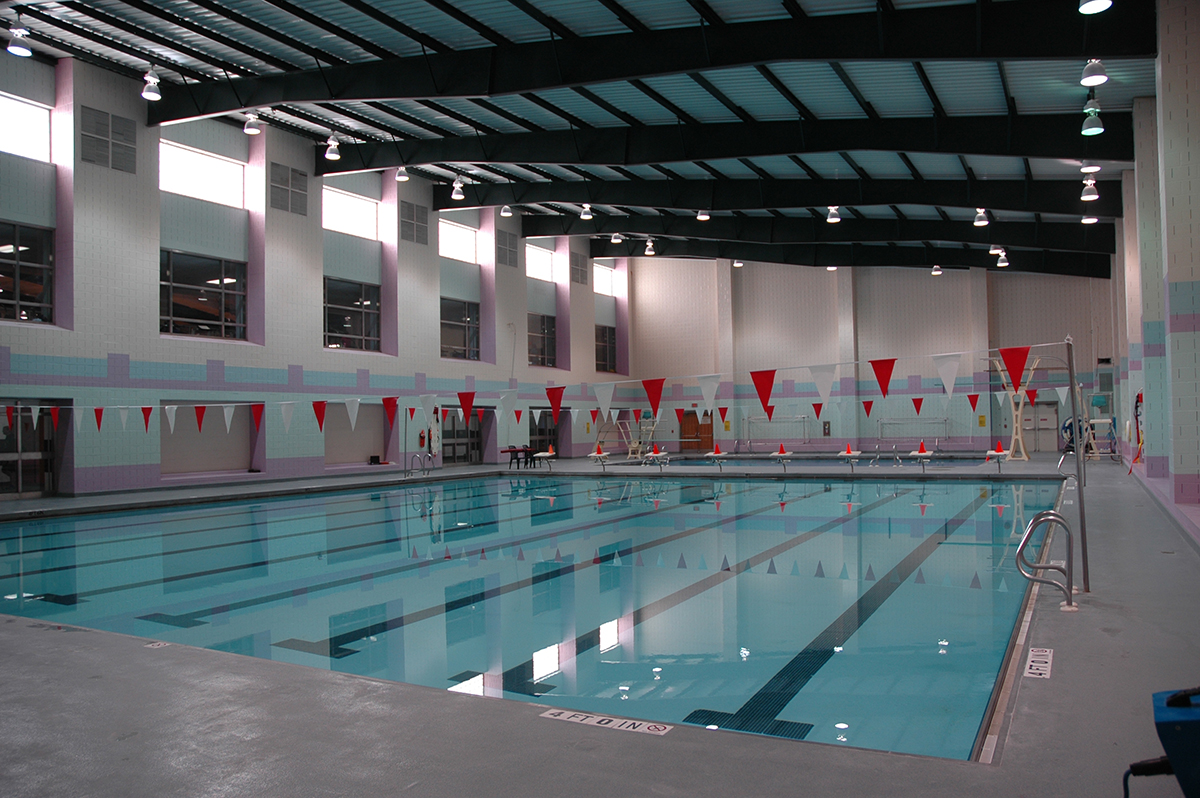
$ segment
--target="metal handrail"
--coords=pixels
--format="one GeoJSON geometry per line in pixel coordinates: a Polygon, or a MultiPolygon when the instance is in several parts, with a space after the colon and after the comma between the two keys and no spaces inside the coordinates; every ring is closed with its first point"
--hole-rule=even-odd
{"type": "Polygon", "coordinates": [[[880,458],[880,444],[876,442],[875,451],[875,455],[867,467],[878,467],[880,458]]]}
{"type": "Polygon", "coordinates": [[[413,453],[409,460],[408,467],[405,472],[405,477],[409,476],[419,470],[423,475],[427,475],[433,470],[433,458],[431,454],[427,453],[413,453]],[[413,469],[413,461],[417,461],[417,467],[413,469]]]}
{"type": "Polygon", "coordinates": [[[1072,590],[1073,582],[1073,536],[1066,518],[1061,514],[1052,510],[1045,510],[1035,515],[1030,521],[1025,530],[1020,543],[1017,548],[1015,558],[1018,571],[1030,581],[1051,585],[1063,591],[1066,597],[1065,605],[1062,611],[1074,611],[1078,609],[1073,600],[1072,590]],[[1024,556],[1024,551],[1037,527],[1045,524],[1059,524],[1067,535],[1065,568],[1051,564],[1030,563],[1024,556]],[[1053,570],[1062,573],[1066,581],[1065,585],[1059,581],[1037,576],[1031,571],[1053,570]]]}
{"type": "Polygon", "coordinates": [[[902,467],[902,462],[900,456],[898,452],[898,444],[893,444],[893,467],[902,467]]]}

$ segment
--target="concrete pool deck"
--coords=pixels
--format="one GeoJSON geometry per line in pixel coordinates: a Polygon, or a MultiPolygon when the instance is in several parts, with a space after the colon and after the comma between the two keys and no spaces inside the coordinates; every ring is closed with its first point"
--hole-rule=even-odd
{"type": "MultiPolygon", "coordinates": [[[[412,795],[642,795],[770,794],[1087,796],[1119,793],[1121,776],[1128,763],[1162,754],[1152,721],[1150,693],[1200,685],[1200,558],[1195,543],[1119,463],[1090,462],[1086,493],[1092,592],[1079,595],[1080,613],[1058,612],[1059,596],[1044,589],[1037,597],[1025,646],[1054,649],[1051,679],[1017,678],[1001,714],[1000,742],[992,764],[934,759],[678,726],[662,738],[541,719],[538,705],[488,699],[176,645],[148,649],[149,640],[0,615],[0,781],[7,796],[412,795]]],[[[120,496],[43,500],[39,504],[75,512],[147,501],[173,503],[228,494],[228,488],[205,487],[120,496]]],[[[663,477],[782,476],[778,465],[717,469],[672,461],[663,477]]],[[[1181,796],[1172,776],[1132,780],[1133,796],[1181,796]]],[[[1004,464],[1002,477],[1055,475],[1056,459],[1004,464]]],[[[847,476],[845,465],[810,463],[788,468],[788,478],[847,476]]],[[[920,467],[855,469],[859,478],[920,478],[920,467]]],[[[926,474],[992,479],[997,469],[977,463],[926,474]]],[[[585,461],[562,461],[553,473],[600,476],[600,469],[585,461]]],[[[349,487],[369,480],[346,477],[335,482],[299,480],[286,489],[349,487]]],[[[658,477],[658,468],[609,468],[608,479],[658,477]]],[[[498,472],[490,469],[447,469],[434,477],[498,472]]],[[[39,508],[5,507],[5,515],[39,508]]],[[[1054,541],[1061,558],[1062,535],[1054,541]]]]}

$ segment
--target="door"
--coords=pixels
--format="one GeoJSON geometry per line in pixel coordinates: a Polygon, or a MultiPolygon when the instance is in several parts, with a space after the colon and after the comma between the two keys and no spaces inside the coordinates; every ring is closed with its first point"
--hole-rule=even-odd
{"type": "Polygon", "coordinates": [[[54,477],[55,428],[48,403],[39,404],[37,400],[0,400],[5,409],[5,415],[0,417],[0,485],[0,500],[37,497],[54,494],[57,490],[54,477]]]}
{"type": "Polygon", "coordinates": [[[680,447],[682,451],[696,451],[707,452],[712,451],[713,432],[712,427],[712,417],[710,413],[705,413],[702,419],[694,413],[688,412],[684,416],[680,432],[681,443],[680,447]]]}
{"type": "Polygon", "coordinates": [[[1058,403],[1035,403],[1026,405],[1022,414],[1022,428],[1027,448],[1030,452],[1055,452],[1059,450],[1058,403]]]}

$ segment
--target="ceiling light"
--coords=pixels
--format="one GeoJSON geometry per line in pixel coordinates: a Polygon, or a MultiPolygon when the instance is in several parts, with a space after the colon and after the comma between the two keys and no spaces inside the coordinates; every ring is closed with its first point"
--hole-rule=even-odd
{"type": "Polygon", "coordinates": [[[593,215],[591,209],[590,203],[584,203],[582,206],[582,210],[580,214],[580,219],[584,221],[588,221],[593,219],[593,215]]]}
{"type": "Polygon", "coordinates": [[[453,186],[451,194],[451,198],[454,200],[462,200],[466,197],[463,191],[463,182],[461,177],[456,177],[453,182],[453,186]]]}
{"type": "Polygon", "coordinates": [[[506,218],[512,217],[513,213],[512,209],[509,205],[505,205],[501,208],[500,215],[501,217],[506,218]]]}
{"type": "Polygon", "coordinates": [[[23,57],[31,57],[32,51],[28,44],[27,39],[31,32],[21,24],[19,15],[18,14],[16,24],[9,29],[12,38],[10,40],[7,46],[7,52],[14,56],[23,57]]]}
{"type": "Polygon", "coordinates": [[[1108,77],[1104,66],[1099,59],[1091,59],[1085,66],[1080,80],[1080,84],[1086,87],[1094,87],[1102,84],[1108,81],[1108,77]]]}
{"type": "Polygon", "coordinates": [[[397,170],[395,177],[396,182],[408,182],[410,179],[410,177],[405,166],[400,166],[397,170]]]}
{"type": "Polygon", "coordinates": [[[1095,224],[1099,221],[1098,217],[1092,216],[1083,216],[1081,219],[1081,223],[1087,225],[1095,224]]]}
{"type": "Polygon", "coordinates": [[[988,225],[989,221],[984,208],[976,208],[977,212],[973,224],[977,227],[983,227],[988,225]]]}
{"type": "Polygon", "coordinates": [[[1095,201],[1100,198],[1099,192],[1096,188],[1096,182],[1094,178],[1090,177],[1083,181],[1085,186],[1081,194],[1081,200],[1086,202],[1095,201]]]}
{"type": "Polygon", "coordinates": [[[257,114],[253,113],[248,113],[243,128],[243,132],[247,135],[259,135],[262,131],[262,124],[257,114]]]}
{"type": "Polygon", "coordinates": [[[1102,168],[1099,164],[1089,161],[1082,161],[1080,168],[1080,172],[1086,174],[1092,174],[1100,172],[1102,168]]]}
{"type": "Polygon", "coordinates": [[[1083,110],[1086,116],[1080,133],[1085,136],[1091,136],[1098,135],[1104,132],[1104,127],[1099,115],[1101,109],[1099,104],[1094,98],[1088,100],[1083,110]]]}
{"type": "Polygon", "coordinates": [[[331,134],[327,141],[327,148],[324,155],[325,159],[328,160],[335,161],[340,160],[339,144],[335,137],[331,134]]]}
{"type": "Polygon", "coordinates": [[[610,243],[614,244],[618,244],[622,242],[625,238],[618,232],[614,232],[611,236],[610,243]]]}
{"type": "Polygon", "coordinates": [[[705,210],[701,210],[697,212],[696,220],[702,222],[710,220],[710,214],[705,210]]]}
{"type": "Polygon", "coordinates": [[[1009,266],[1009,261],[1007,258],[1006,253],[1002,251],[999,256],[997,260],[997,267],[1002,268],[1009,266]]]}
{"type": "Polygon", "coordinates": [[[1004,248],[997,244],[992,244],[989,250],[989,255],[998,255],[1004,253],[1004,248]]]}
{"type": "Polygon", "coordinates": [[[653,239],[647,239],[645,248],[644,253],[647,256],[651,256],[655,255],[653,239]]]}
{"type": "Polygon", "coordinates": [[[742,261],[738,260],[734,260],[732,266],[733,264],[733,268],[741,268],[745,265],[742,261]]]}
{"type": "Polygon", "coordinates": [[[155,102],[161,100],[162,96],[159,87],[160,79],[152,68],[145,73],[144,78],[145,84],[141,93],[142,98],[148,101],[155,102]]]}
{"type": "Polygon", "coordinates": [[[828,266],[827,265],[826,270],[832,272],[837,271],[838,267],[836,266],[828,266]]]}
{"type": "Polygon", "coordinates": [[[931,276],[941,276],[943,272],[940,266],[935,264],[931,271],[931,276]]]}
{"type": "Polygon", "coordinates": [[[838,211],[839,206],[828,206],[828,213],[826,221],[831,224],[840,222],[841,218],[838,211]]]}
{"type": "Polygon", "coordinates": [[[1110,8],[1112,4],[1112,0],[1080,0],[1079,7],[1079,13],[1089,15],[1099,13],[1110,8]]]}

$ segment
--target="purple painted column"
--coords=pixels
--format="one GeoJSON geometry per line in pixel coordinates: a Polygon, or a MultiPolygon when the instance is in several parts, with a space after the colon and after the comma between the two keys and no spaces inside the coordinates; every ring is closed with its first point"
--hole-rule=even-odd
{"type": "Polygon", "coordinates": [[[480,224],[477,241],[477,257],[480,273],[480,360],[494,365],[497,359],[496,258],[495,234],[496,230],[496,212],[494,208],[485,207],[480,209],[480,224]]]}
{"type": "Polygon", "coordinates": [[[629,301],[629,266],[627,258],[618,258],[615,263],[613,279],[616,314],[616,361],[617,373],[625,375],[630,374],[630,340],[631,336],[629,325],[630,314],[629,301]]]}
{"type": "Polygon", "coordinates": [[[571,367],[571,350],[570,267],[570,239],[567,235],[556,238],[553,265],[553,276],[555,284],[556,306],[556,367],[568,371],[571,367]]]}
{"type": "Polygon", "coordinates": [[[268,162],[266,139],[274,133],[268,126],[265,135],[249,136],[249,158],[246,169],[246,203],[248,214],[247,310],[247,341],[265,346],[266,326],[266,280],[265,271],[266,249],[266,191],[268,162]]]}
{"type": "Polygon", "coordinates": [[[381,336],[381,351],[385,354],[398,356],[398,320],[400,299],[398,295],[398,211],[399,207],[397,185],[395,178],[396,170],[390,169],[384,172],[381,182],[381,200],[379,216],[379,236],[381,244],[381,301],[380,314],[381,336]]]}
{"type": "Polygon", "coordinates": [[[56,167],[56,210],[53,320],[56,326],[70,330],[74,329],[74,182],[75,162],[73,69],[74,61],[68,57],[57,61],[55,73],[56,86],[55,107],[52,112],[52,159],[56,167]]]}

